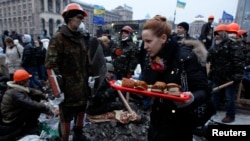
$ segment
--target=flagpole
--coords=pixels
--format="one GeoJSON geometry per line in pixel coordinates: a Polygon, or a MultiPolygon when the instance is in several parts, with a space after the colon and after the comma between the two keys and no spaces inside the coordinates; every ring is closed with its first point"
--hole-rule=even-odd
{"type": "Polygon", "coordinates": [[[173,26],[173,30],[175,30],[175,25],[176,13],[176,8],[174,14],[173,26]]]}

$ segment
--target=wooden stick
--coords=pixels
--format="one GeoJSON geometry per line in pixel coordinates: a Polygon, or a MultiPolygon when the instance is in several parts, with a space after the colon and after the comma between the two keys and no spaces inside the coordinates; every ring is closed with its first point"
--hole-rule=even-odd
{"type": "Polygon", "coordinates": [[[133,111],[128,103],[120,90],[117,90],[120,97],[122,101],[129,113],[132,113],[133,111]]]}
{"type": "Polygon", "coordinates": [[[243,87],[242,80],[241,80],[239,84],[239,86],[237,96],[237,100],[236,100],[237,102],[238,104],[241,97],[241,92],[243,87]]]}
{"type": "Polygon", "coordinates": [[[234,81],[229,81],[231,82],[228,82],[217,87],[213,88],[213,91],[217,91],[230,85],[234,83],[234,81]]]}
{"type": "Polygon", "coordinates": [[[130,98],[130,93],[128,92],[126,92],[126,99],[128,103],[130,98]]]}

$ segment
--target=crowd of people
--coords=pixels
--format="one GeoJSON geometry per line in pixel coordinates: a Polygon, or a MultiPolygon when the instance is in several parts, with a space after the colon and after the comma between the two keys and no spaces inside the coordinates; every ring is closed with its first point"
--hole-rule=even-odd
{"type": "MultiPolygon", "coordinates": [[[[225,123],[235,122],[237,110],[235,100],[240,85],[243,85],[245,91],[244,97],[249,99],[250,72],[250,42],[247,38],[247,31],[240,29],[238,23],[220,24],[216,27],[212,27],[214,16],[209,16],[208,21],[202,27],[200,36],[198,40],[189,35],[189,24],[185,22],[178,22],[176,32],[172,33],[172,29],[165,16],[157,15],[150,19],[144,24],[141,35],[141,42],[134,42],[134,29],[127,25],[120,30],[120,36],[118,42],[113,41],[109,32],[105,31],[101,37],[89,37],[84,28],[80,28],[88,14],[77,3],[69,3],[62,12],[64,23],[49,40],[47,48],[39,37],[35,42],[29,34],[18,35],[15,31],[10,36],[8,31],[4,31],[3,40],[4,46],[0,52],[1,66],[0,70],[1,78],[4,77],[4,83],[1,87],[1,103],[0,124],[11,128],[3,133],[7,134],[17,127],[22,127],[28,132],[30,128],[38,127],[38,118],[41,113],[53,115],[53,109],[39,101],[48,99],[48,72],[53,72],[61,92],[59,96],[63,95],[64,99],[59,105],[59,124],[60,140],[68,141],[71,133],[71,121],[74,121],[73,134],[73,141],[88,140],[83,131],[85,114],[97,115],[124,108],[121,101],[117,100],[118,94],[116,90],[110,86],[109,81],[127,78],[132,79],[136,67],[139,63],[142,69],[139,79],[151,85],[158,81],[178,84],[182,91],[190,91],[190,99],[184,102],[179,102],[160,98],[144,97],[140,100],[144,110],[150,110],[150,125],[148,131],[148,141],[161,141],[165,140],[172,141],[184,139],[188,141],[193,141],[193,131],[196,127],[193,111],[210,99],[216,111],[225,103],[226,116],[221,121],[225,123]],[[211,91],[216,87],[232,81],[230,85],[218,91],[211,91]]],[[[133,113],[130,122],[143,120],[143,116],[133,113]]]]}

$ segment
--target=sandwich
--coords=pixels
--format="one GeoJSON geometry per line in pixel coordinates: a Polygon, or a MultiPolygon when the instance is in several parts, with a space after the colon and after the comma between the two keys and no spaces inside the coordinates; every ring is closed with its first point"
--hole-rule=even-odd
{"type": "Polygon", "coordinates": [[[174,83],[168,83],[167,86],[167,93],[172,95],[179,96],[180,96],[180,86],[178,84],[174,83]]]}
{"type": "Polygon", "coordinates": [[[124,78],[126,77],[122,78],[122,85],[121,86],[123,87],[134,88],[135,84],[135,81],[128,78],[124,78]]]}
{"type": "Polygon", "coordinates": [[[136,82],[135,80],[135,88],[138,89],[143,90],[147,90],[148,88],[148,86],[146,82],[144,81],[137,80],[136,82]]]}
{"type": "Polygon", "coordinates": [[[165,82],[157,81],[152,85],[151,90],[151,91],[156,92],[158,92],[163,93],[166,88],[167,88],[167,84],[165,82]]]}

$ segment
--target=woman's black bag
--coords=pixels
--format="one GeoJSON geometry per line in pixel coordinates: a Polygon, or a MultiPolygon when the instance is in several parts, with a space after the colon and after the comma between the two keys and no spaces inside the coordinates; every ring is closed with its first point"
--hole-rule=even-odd
{"type": "MultiPolygon", "coordinates": [[[[216,112],[216,110],[213,105],[211,100],[211,96],[208,96],[208,97],[205,102],[196,108],[195,109],[192,114],[193,118],[193,121],[194,127],[203,126],[216,112]]],[[[187,76],[186,72],[184,68],[184,64],[182,64],[181,82],[182,89],[186,91],[188,91],[188,87],[187,76]]],[[[208,94],[211,95],[211,89],[208,90],[208,94]]]]}
{"type": "Polygon", "coordinates": [[[206,101],[206,102],[196,108],[193,113],[194,119],[194,126],[196,127],[205,125],[205,124],[216,112],[216,110],[213,105],[210,98],[206,101]]]}

